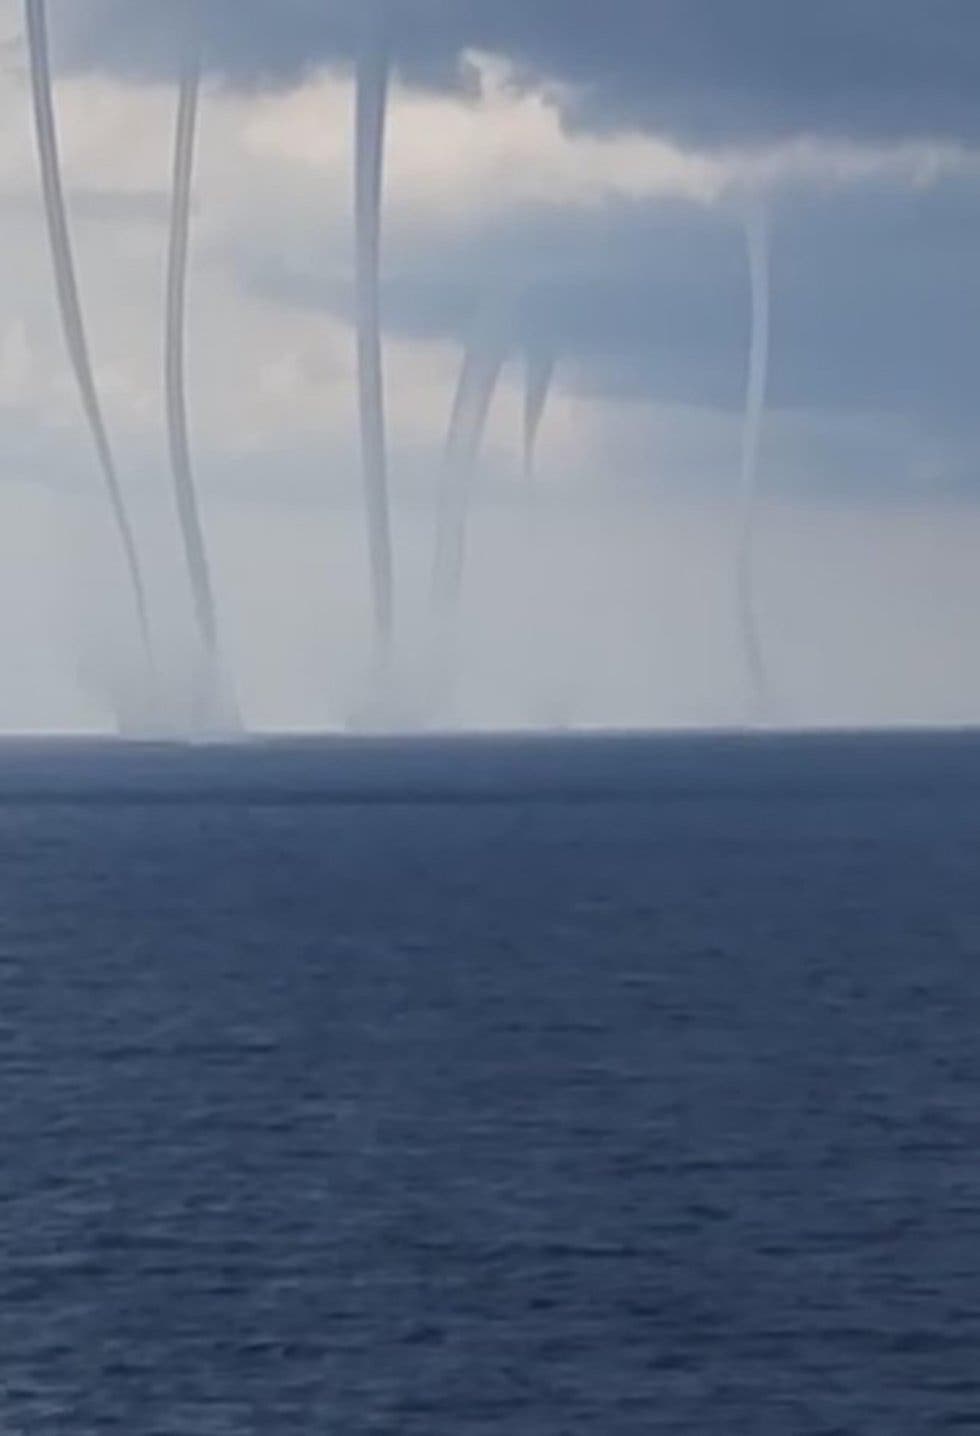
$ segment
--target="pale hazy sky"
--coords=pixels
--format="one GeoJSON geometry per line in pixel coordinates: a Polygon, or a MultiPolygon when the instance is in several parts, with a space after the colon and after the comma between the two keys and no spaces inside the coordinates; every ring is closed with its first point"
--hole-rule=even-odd
{"type": "MultiPolygon", "coordinates": [[[[486,295],[510,295],[527,338],[546,335],[560,352],[559,385],[541,437],[542,500],[532,525],[519,488],[520,369],[512,364],[492,419],[474,540],[464,671],[454,718],[468,722],[738,722],[745,695],[731,613],[731,542],[749,323],[743,215],[762,202],[773,227],[773,414],[765,437],[759,592],[783,718],[793,722],[961,721],[980,717],[975,615],[980,611],[980,405],[980,10],[969,0],[460,0],[390,0],[398,73],[390,117],[385,254],[389,397],[406,683],[416,661],[432,527],[431,498],[463,340],[486,295]]],[[[248,717],[259,726],[338,724],[356,697],[369,624],[357,471],[351,301],[351,55],[361,0],[50,0],[58,109],[83,298],[110,425],[153,571],[154,612],[179,670],[188,622],[170,506],[162,421],[162,294],[179,31],[198,30],[208,58],[195,195],[189,343],[194,444],[227,629],[248,717]]],[[[0,280],[0,659],[0,728],[103,726],[128,639],[98,480],[61,343],[38,196],[20,3],[0,0],[0,196],[5,238],[0,280]]]]}

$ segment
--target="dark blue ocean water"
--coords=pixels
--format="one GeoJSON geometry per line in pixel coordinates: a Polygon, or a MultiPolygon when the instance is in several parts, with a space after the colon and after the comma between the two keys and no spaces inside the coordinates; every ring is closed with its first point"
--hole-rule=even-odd
{"type": "Polygon", "coordinates": [[[439,1436],[667,1433],[980,1433],[980,740],[971,736],[272,744],[234,750],[14,744],[0,747],[0,1432],[215,1436],[291,1432],[439,1436]]]}

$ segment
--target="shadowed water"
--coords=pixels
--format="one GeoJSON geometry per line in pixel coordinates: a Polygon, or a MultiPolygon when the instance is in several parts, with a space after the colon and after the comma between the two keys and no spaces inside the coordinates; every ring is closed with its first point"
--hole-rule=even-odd
{"type": "Polygon", "coordinates": [[[6,744],[0,754],[0,1426],[14,1433],[475,1433],[898,1433],[980,1428],[980,1042],[980,740],[966,735],[904,737],[522,740],[261,744],[235,749],[6,744]]]}

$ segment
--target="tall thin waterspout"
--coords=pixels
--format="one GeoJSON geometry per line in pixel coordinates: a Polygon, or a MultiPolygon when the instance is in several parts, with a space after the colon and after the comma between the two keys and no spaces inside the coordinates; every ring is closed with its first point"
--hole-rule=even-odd
{"type": "Polygon", "coordinates": [[[52,85],[45,0],[26,0],[26,19],[36,138],[40,164],[44,207],[54,271],[59,309],[67,350],[101,470],[112,517],[122,549],[144,654],[151,673],[155,665],[145,585],[134,534],[119,482],[117,468],[107,432],[92,365],[76,275],[62,177],[52,85]]]}

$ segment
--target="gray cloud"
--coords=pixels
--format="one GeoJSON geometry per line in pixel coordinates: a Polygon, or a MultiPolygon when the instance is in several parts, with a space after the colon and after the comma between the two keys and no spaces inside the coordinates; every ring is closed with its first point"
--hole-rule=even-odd
{"type": "MultiPolygon", "coordinates": [[[[687,0],[495,0],[389,0],[390,33],[403,73],[430,87],[461,85],[460,56],[470,46],[509,54],[529,83],[561,79],[576,90],[566,121],[598,128],[636,123],[700,142],[744,142],[803,134],[870,140],[940,137],[980,140],[980,9],[973,0],[687,0]]],[[[661,202],[615,205],[571,219],[561,208],[525,207],[487,222],[479,232],[423,236],[429,251],[390,243],[384,311],[391,330],[410,337],[465,337],[487,273],[525,294],[522,339],[546,334],[561,353],[563,376],[586,393],[738,411],[744,401],[749,304],[744,249],[733,217],[661,202]]],[[[972,487],[980,478],[980,423],[973,388],[980,366],[980,287],[971,283],[980,228],[980,196],[961,178],[919,192],[879,181],[782,200],[775,217],[772,401],[778,411],[814,410],[877,423],[884,454],[896,429],[917,431],[955,458],[955,482],[972,487]]],[[[65,63],[146,74],[166,73],[191,25],[205,45],[211,68],[238,86],[275,84],[326,61],[347,64],[357,43],[363,0],[155,0],[52,0],[52,23],[65,63]]],[[[250,288],[283,302],[350,315],[349,286],[325,274],[318,235],[292,236],[288,259],[255,249],[244,233],[236,259],[250,288]]]]}
{"type": "MultiPolygon", "coordinates": [[[[738,410],[744,401],[749,305],[744,238],[733,219],[680,203],[622,206],[569,220],[561,211],[536,210],[510,214],[477,235],[427,239],[431,248],[391,253],[385,297],[386,321],[393,331],[420,338],[465,336],[487,276],[519,293],[519,339],[549,338],[589,393],[738,410]]],[[[924,195],[877,186],[778,206],[774,216],[773,402],[776,407],[911,417],[925,427],[980,438],[975,386],[980,369],[980,287],[971,282],[980,223],[980,195],[967,185],[951,182],[924,195]]],[[[241,255],[246,285],[282,302],[350,314],[349,286],[326,276],[313,239],[306,252],[292,248],[288,267],[271,253],[241,255]]]]}
{"type": "MultiPolygon", "coordinates": [[[[971,0],[660,0],[375,0],[387,13],[395,53],[405,75],[425,85],[460,85],[460,55],[468,48],[490,49],[509,56],[530,81],[558,80],[576,88],[568,120],[591,126],[638,124],[688,140],[720,143],[807,134],[884,139],[918,137],[975,140],[980,136],[980,8],[971,0]]],[[[61,0],[52,17],[62,31],[64,59],[71,64],[155,73],[172,67],[178,35],[194,31],[206,47],[211,66],[236,83],[270,83],[319,63],[350,60],[368,0],[124,0],[61,0]]]]}

